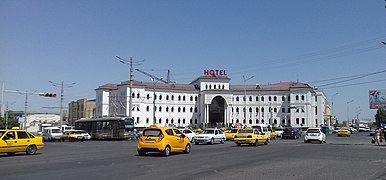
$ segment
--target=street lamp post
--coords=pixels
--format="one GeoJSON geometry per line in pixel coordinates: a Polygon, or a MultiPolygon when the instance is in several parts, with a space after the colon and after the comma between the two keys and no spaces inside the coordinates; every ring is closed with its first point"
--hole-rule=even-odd
{"type": "MultiPolygon", "coordinates": [[[[334,96],[338,95],[340,93],[336,93],[332,95],[332,101],[331,105],[332,103],[331,111],[331,115],[334,116],[334,96]]],[[[331,124],[331,119],[330,117],[330,122],[329,127],[331,124]]]]}
{"type": "Polygon", "coordinates": [[[252,76],[248,78],[246,78],[243,74],[244,89],[244,99],[243,97],[244,103],[244,119],[246,123],[247,119],[247,115],[246,112],[247,114],[246,103],[247,100],[246,95],[246,82],[251,79],[255,77],[253,76],[252,76]]]}
{"type": "Polygon", "coordinates": [[[347,125],[349,128],[349,104],[355,100],[350,100],[352,101],[348,101],[347,104],[347,125]]]}
{"type": "Polygon", "coordinates": [[[156,124],[156,115],[155,117],[156,109],[155,101],[156,99],[155,88],[155,84],[156,82],[154,78],[151,78],[151,79],[153,82],[153,124],[156,124]]]}
{"type": "MultiPolygon", "coordinates": [[[[132,117],[132,90],[134,77],[133,70],[133,65],[140,65],[142,64],[139,62],[144,62],[142,61],[134,62],[134,64],[133,63],[131,56],[129,61],[118,56],[114,56],[119,60],[120,63],[125,64],[130,66],[130,70],[129,89],[129,108],[128,106],[129,112],[129,117],[132,117]]],[[[125,98],[127,98],[126,96],[125,98]]]]}

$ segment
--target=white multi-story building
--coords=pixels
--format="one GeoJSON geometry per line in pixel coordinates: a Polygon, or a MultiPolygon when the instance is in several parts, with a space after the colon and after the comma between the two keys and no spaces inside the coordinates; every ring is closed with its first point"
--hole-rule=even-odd
{"type": "MultiPolygon", "coordinates": [[[[133,81],[132,90],[132,115],[138,127],[145,127],[155,123],[162,125],[166,125],[173,124],[180,127],[189,125],[204,126],[213,126],[230,125],[236,123],[241,123],[247,125],[261,123],[276,126],[309,127],[316,127],[329,122],[326,112],[327,99],[323,92],[304,83],[294,82],[285,82],[267,85],[229,85],[230,79],[226,76],[216,76],[212,74],[207,74],[196,79],[189,84],[171,84],[133,81]]],[[[130,83],[127,81],[120,84],[106,84],[96,89],[96,109],[97,117],[110,116],[125,116],[129,115],[129,101],[130,83]]]]}

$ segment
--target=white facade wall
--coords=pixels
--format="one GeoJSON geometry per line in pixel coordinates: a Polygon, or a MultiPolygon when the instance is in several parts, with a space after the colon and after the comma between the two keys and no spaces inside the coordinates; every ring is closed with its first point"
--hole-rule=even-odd
{"type": "Polygon", "coordinates": [[[96,90],[96,117],[110,116],[109,115],[109,97],[110,91],[106,90],[96,90]]]}
{"type": "MultiPolygon", "coordinates": [[[[181,127],[191,125],[201,125],[204,123],[209,123],[209,107],[215,97],[221,96],[225,101],[224,123],[227,125],[239,122],[247,125],[261,123],[276,126],[309,127],[317,127],[324,122],[324,110],[327,99],[322,91],[315,91],[311,88],[305,88],[298,90],[264,91],[248,91],[246,95],[246,101],[243,100],[244,92],[240,91],[233,92],[230,88],[229,83],[222,80],[216,83],[214,79],[205,80],[196,82],[199,88],[197,91],[192,90],[188,91],[180,91],[164,89],[155,89],[155,103],[156,107],[155,114],[155,123],[165,126],[171,124],[181,127]],[[246,109],[244,113],[244,106],[246,109]]],[[[132,92],[132,115],[135,120],[136,126],[141,127],[147,127],[153,124],[153,100],[154,98],[153,89],[148,86],[134,86],[132,92]]],[[[100,107],[101,102],[108,102],[109,116],[129,115],[129,89],[128,85],[120,85],[117,90],[111,90],[108,95],[104,94],[99,96],[103,99],[97,98],[97,112],[100,107]]]]}

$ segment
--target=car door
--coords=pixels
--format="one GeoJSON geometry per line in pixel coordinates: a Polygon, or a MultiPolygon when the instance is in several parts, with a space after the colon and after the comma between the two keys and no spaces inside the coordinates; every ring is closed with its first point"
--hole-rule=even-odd
{"type": "Polygon", "coordinates": [[[185,140],[185,135],[183,135],[183,133],[177,129],[173,129],[176,139],[175,149],[182,150],[184,148],[185,140]]]}
{"type": "Polygon", "coordinates": [[[16,131],[17,137],[18,151],[25,151],[30,143],[30,138],[28,134],[24,131],[16,131]]]}
{"type": "Polygon", "coordinates": [[[16,136],[14,131],[8,131],[5,135],[4,137],[3,135],[2,141],[5,142],[5,147],[3,149],[5,150],[2,152],[17,152],[18,150],[18,146],[16,136]]]}

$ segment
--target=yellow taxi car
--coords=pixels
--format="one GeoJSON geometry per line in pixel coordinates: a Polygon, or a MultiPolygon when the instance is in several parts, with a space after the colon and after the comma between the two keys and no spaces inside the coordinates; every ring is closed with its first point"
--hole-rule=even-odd
{"type": "Polygon", "coordinates": [[[338,136],[344,136],[349,137],[351,133],[349,129],[345,127],[344,127],[338,130],[338,136]]]}
{"type": "Polygon", "coordinates": [[[161,152],[165,156],[169,156],[171,152],[177,152],[181,151],[187,154],[191,152],[191,145],[190,141],[181,131],[176,128],[172,127],[160,127],[156,125],[152,125],[148,128],[145,128],[142,133],[139,141],[137,147],[137,151],[139,156],[146,155],[147,152],[161,152]]]}
{"type": "Polygon", "coordinates": [[[270,139],[276,139],[277,135],[277,133],[273,130],[271,130],[273,129],[269,130],[270,134],[270,139]]]}
{"type": "Polygon", "coordinates": [[[38,136],[36,136],[24,130],[12,129],[10,130],[0,130],[0,153],[6,153],[9,155],[13,155],[17,152],[25,152],[29,155],[31,155],[36,154],[37,150],[43,149],[44,145],[42,137],[38,136]]]}
{"type": "Polygon", "coordinates": [[[247,144],[257,146],[258,144],[262,144],[266,145],[269,143],[269,139],[267,135],[258,131],[257,129],[247,128],[245,129],[240,129],[236,135],[235,134],[233,141],[238,145],[236,146],[240,146],[243,144],[247,144]]]}
{"type": "Polygon", "coordinates": [[[237,134],[240,129],[241,128],[233,128],[231,129],[226,132],[225,131],[226,139],[227,140],[233,140],[234,136],[237,134]]]}
{"type": "Polygon", "coordinates": [[[82,131],[74,130],[68,130],[63,133],[63,141],[69,140],[67,141],[74,142],[78,140],[83,141],[85,140],[84,134],[83,136],[82,131]]]}

